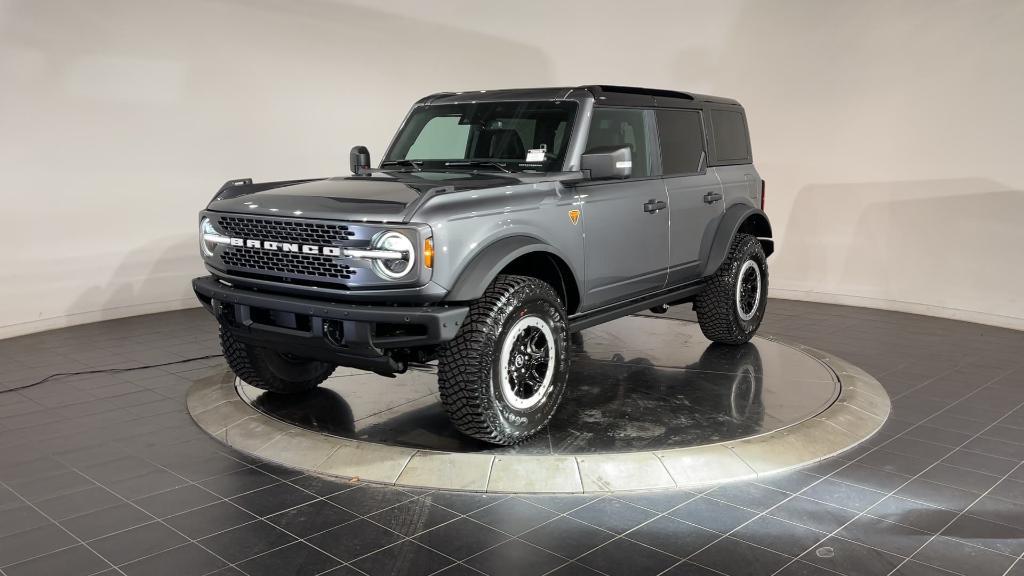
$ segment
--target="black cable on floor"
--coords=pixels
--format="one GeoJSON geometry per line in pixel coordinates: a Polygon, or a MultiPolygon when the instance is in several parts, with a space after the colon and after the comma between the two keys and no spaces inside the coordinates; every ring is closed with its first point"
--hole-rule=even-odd
{"type": "Polygon", "coordinates": [[[222,353],[196,357],[158,364],[154,364],[123,368],[113,368],[74,372],[52,374],[38,381],[8,389],[0,390],[0,394],[27,389],[44,383],[54,378],[65,376],[83,375],[105,373],[115,373],[167,366],[208,359],[223,357],[222,353]]]}

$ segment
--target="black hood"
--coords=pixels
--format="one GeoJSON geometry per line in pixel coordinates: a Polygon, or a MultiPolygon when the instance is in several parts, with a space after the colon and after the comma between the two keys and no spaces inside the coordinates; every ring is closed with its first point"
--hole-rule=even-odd
{"type": "MultiPolygon", "coordinates": [[[[208,209],[219,212],[244,213],[274,216],[354,220],[381,222],[402,222],[407,220],[429,195],[520,184],[523,180],[515,174],[422,171],[418,172],[376,172],[369,176],[338,177],[325,179],[230,185],[226,185],[209,204],[208,209]]],[[[536,175],[531,175],[530,181],[536,181],[536,175]]]]}

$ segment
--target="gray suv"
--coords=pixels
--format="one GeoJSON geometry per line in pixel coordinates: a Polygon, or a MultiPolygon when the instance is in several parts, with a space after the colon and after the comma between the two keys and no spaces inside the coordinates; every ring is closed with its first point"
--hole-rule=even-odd
{"type": "Polygon", "coordinates": [[[570,334],[640,310],[665,311],[668,306],[692,302],[706,338],[736,345],[749,340],[764,316],[772,232],[763,208],[765,185],[753,167],[745,111],[735,100],[674,91],[614,86],[575,87],[439,93],[415,103],[376,170],[371,168],[368,150],[357,145],[350,154],[352,176],[262,183],[247,179],[227,181],[200,215],[200,249],[209,275],[192,281],[200,302],[219,319],[223,351],[231,369],[248,384],[277,393],[299,393],[321,384],[339,365],[391,375],[436,359],[440,397],[454,424],[465,434],[496,444],[514,444],[537,432],[553,415],[567,385],[570,334]]]}

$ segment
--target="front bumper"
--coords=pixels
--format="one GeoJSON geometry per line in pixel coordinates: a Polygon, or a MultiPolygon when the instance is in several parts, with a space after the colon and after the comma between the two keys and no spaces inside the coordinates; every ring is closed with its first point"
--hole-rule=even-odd
{"type": "Polygon", "coordinates": [[[344,304],[270,293],[235,287],[224,283],[211,276],[193,279],[193,287],[199,301],[240,341],[303,357],[316,359],[340,365],[386,373],[400,371],[404,366],[393,357],[397,349],[410,349],[441,344],[454,338],[468,312],[468,306],[395,306],[344,304]]]}

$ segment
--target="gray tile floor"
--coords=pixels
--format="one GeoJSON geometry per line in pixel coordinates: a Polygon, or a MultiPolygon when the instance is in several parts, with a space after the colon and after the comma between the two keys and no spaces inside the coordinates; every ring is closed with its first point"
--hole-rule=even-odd
{"type": "MultiPolygon", "coordinates": [[[[185,391],[194,379],[225,369],[219,358],[139,370],[57,378],[37,387],[0,394],[0,574],[117,574],[130,575],[465,574],[646,574],[693,575],[941,574],[1024,575],[1024,333],[944,320],[872,310],[773,300],[762,333],[802,342],[846,358],[877,376],[894,400],[894,414],[882,432],[852,452],[814,467],[753,483],[722,486],[699,492],[672,491],[608,496],[504,496],[408,490],[341,482],[305,475],[249,459],[208,438],[191,421],[183,408],[185,391]]],[[[0,341],[0,389],[11,389],[55,373],[155,364],[217,353],[214,325],[204,312],[194,310],[107,322],[0,341]]]]}

